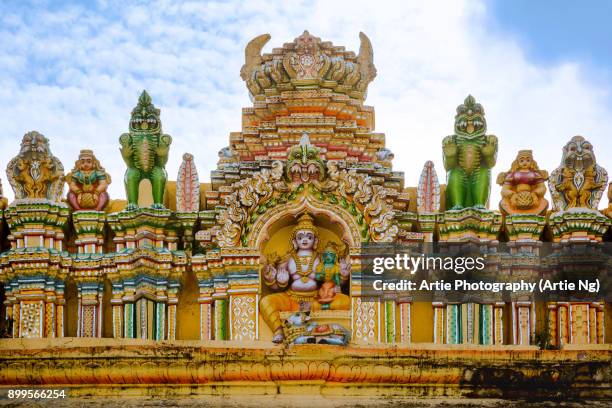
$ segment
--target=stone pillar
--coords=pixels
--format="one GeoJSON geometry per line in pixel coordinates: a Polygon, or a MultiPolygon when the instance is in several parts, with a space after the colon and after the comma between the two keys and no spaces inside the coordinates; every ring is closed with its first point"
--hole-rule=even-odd
{"type": "Polygon", "coordinates": [[[141,208],[108,215],[108,222],[115,234],[114,269],[108,273],[113,292],[111,303],[113,307],[113,333],[115,337],[136,338],[162,340],[176,338],[176,306],[178,302],[179,278],[186,268],[187,258],[186,253],[177,250],[178,237],[176,223],[168,209],[141,208]]]}
{"type": "Polygon", "coordinates": [[[213,283],[214,291],[212,295],[213,301],[214,323],[213,322],[214,332],[214,340],[228,340],[228,299],[229,295],[227,291],[228,287],[228,282],[227,278],[223,276],[220,276],[213,279],[213,283]]]}
{"type": "Polygon", "coordinates": [[[398,298],[400,331],[399,332],[399,342],[408,344],[411,343],[411,302],[409,298],[398,298]]]}
{"type": "Polygon", "coordinates": [[[101,254],[103,250],[104,238],[104,224],[106,216],[104,212],[92,211],[77,211],[72,214],[73,225],[77,236],[76,241],[78,255],[73,260],[71,271],[77,284],[78,294],[78,320],[77,337],[101,337],[102,325],[102,307],[104,258],[101,254]]]}
{"type": "Polygon", "coordinates": [[[6,220],[11,231],[9,238],[12,248],[0,257],[0,279],[5,283],[7,314],[8,318],[12,312],[14,337],[35,338],[64,336],[64,310],[65,300],[64,296],[65,280],[68,274],[71,262],[69,255],[64,251],[64,236],[63,229],[68,218],[69,210],[65,205],[44,199],[21,199],[15,201],[5,212],[6,220]]]}
{"type": "Polygon", "coordinates": [[[258,339],[259,335],[258,321],[259,317],[259,293],[260,289],[259,266],[259,258],[258,251],[250,248],[237,248],[230,253],[222,255],[226,275],[228,279],[228,287],[227,292],[229,297],[228,312],[228,324],[229,328],[228,339],[246,341],[258,339]]]}
{"type": "MultiPolygon", "coordinates": [[[[517,281],[523,280],[536,283],[539,275],[540,261],[539,257],[542,244],[540,237],[546,223],[546,216],[531,214],[507,214],[504,220],[509,239],[508,245],[511,262],[508,262],[508,269],[503,271],[506,276],[510,276],[512,281],[517,281]]],[[[536,318],[535,313],[535,305],[532,293],[526,292],[513,293],[512,311],[511,315],[512,323],[512,343],[518,345],[530,345],[534,339],[536,318]]]]}

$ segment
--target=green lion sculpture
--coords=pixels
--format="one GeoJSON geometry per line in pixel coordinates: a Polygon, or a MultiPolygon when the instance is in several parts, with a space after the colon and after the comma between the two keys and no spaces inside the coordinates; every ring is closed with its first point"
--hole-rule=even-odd
{"type": "Polygon", "coordinates": [[[487,208],[490,191],[491,177],[491,168],[495,165],[497,152],[498,141],[495,135],[486,135],[486,124],[483,106],[476,102],[474,96],[468,95],[463,104],[458,106],[455,118],[455,134],[446,137],[443,141],[444,166],[447,171],[446,210],[456,210],[469,207],[482,208],[487,208]]]}
{"type": "Polygon", "coordinates": [[[165,166],[168,160],[169,149],[172,139],[168,134],[162,134],[160,116],[160,110],[153,105],[151,98],[147,92],[143,91],[139,98],[138,103],[132,111],[129,127],[129,133],[122,134],[119,139],[121,146],[120,150],[123,158],[128,167],[126,171],[124,181],[128,202],[128,210],[138,209],[139,184],[144,179],[148,179],[152,184],[153,208],[162,209],[164,192],[167,176],[165,166]]]}

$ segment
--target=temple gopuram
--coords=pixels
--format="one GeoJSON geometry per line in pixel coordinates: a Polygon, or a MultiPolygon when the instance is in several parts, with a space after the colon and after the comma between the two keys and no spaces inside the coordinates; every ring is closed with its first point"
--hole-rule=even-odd
{"type": "MultiPolygon", "coordinates": [[[[525,291],[508,298],[473,297],[470,301],[418,300],[408,292],[386,291],[374,296],[363,288],[362,267],[364,245],[394,244],[407,246],[469,244],[488,257],[486,274],[513,279],[541,276],[552,256],[561,256],[566,249],[604,245],[611,240],[612,204],[602,210],[598,207],[609,180],[606,171],[596,163],[595,148],[583,136],[561,135],[568,142],[558,144],[560,167],[549,172],[539,168],[531,150],[520,150],[513,163],[497,163],[498,138],[489,134],[483,106],[469,94],[448,117],[449,136],[439,135],[447,182],[441,185],[432,162],[414,155],[424,168],[416,186],[411,186],[398,167],[384,134],[375,132],[375,109],[364,104],[368,88],[377,75],[371,42],[363,32],[358,54],[305,33],[262,56],[270,35],[260,35],[247,44],[241,73],[253,105],[242,109],[242,130],[231,134],[209,179],[201,180],[197,170],[198,151],[186,153],[174,182],[165,171],[174,136],[162,132],[162,113],[153,103],[154,92],[143,91],[130,115],[126,112],[126,133],[115,136],[125,165],[125,198],[108,196],[107,188],[122,175],[110,176],[103,166],[104,159],[84,146],[73,165],[66,166],[51,152],[54,141],[35,131],[26,133],[5,170],[15,201],[1,200],[0,249],[0,385],[63,388],[73,396],[122,395],[264,394],[406,396],[612,398],[612,306],[602,289],[600,299],[558,301],[542,300],[525,291]],[[489,197],[492,183],[501,184],[501,197],[489,197]],[[510,170],[493,173],[494,166],[510,170]]],[[[598,267],[586,260],[566,265],[565,273],[574,274],[598,267]]]]}

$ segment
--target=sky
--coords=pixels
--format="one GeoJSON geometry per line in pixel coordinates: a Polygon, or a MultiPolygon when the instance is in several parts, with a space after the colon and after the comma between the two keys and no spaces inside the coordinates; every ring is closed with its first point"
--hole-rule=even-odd
{"type": "MultiPolygon", "coordinates": [[[[244,60],[244,47],[251,38],[266,32],[273,36],[263,52],[293,40],[306,29],[322,39],[358,52],[360,30],[371,38],[378,75],[369,87],[366,104],[376,107],[376,131],[386,134],[386,146],[395,153],[394,170],[405,172],[406,186],[416,186],[425,160],[433,160],[441,183],[445,183],[441,146],[442,138],[452,133],[455,108],[471,93],[485,108],[489,133],[499,137],[499,154],[493,177],[508,169],[518,150],[531,149],[541,168],[551,171],[560,164],[563,145],[574,135],[581,134],[593,143],[598,163],[612,172],[612,45],[611,2],[528,1],[476,0],[424,1],[292,1],[204,2],[165,0],[139,2],[105,0],[80,2],[0,0],[0,168],[4,169],[9,160],[18,153],[21,138],[27,131],[38,130],[50,139],[52,153],[62,161],[68,173],[82,148],[92,148],[113,179],[109,191],[112,198],[125,198],[122,179],[125,167],[119,152],[118,136],[127,130],[130,113],[142,89],[147,89],[160,110],[164,131],[174,137],[167,168],[170,179],[175,179],[184,152],[193,153],[201,181],[209,181],[221,148],[228,145],[230,132],[241,129],[241,108],[252,105],[239,72],[244,60]]],[[[0,172],[5,196],[14,197],[4,172],[0,172]]],[[[493,186],[491,208],[497,208],[499,186],[493,186]]]]}

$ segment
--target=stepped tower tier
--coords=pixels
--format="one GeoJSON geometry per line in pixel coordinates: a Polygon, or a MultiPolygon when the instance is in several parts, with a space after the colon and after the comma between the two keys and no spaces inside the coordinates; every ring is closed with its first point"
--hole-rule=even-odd
{"type": "Polygon", "coordinates": [[[365,34],[360,33],[361,44],[359,55],[313,36],[306,31],[291,43],[287,43],[268,54],[261,54],[262,47],[271,39],[268,34],[258,36],[247,45],[245,52],[245,62],[241,70],[241,77],[245,81],[253,102],[253,107],[243,109],[242,132],[231,133],[229,149],[220,153],[220,167],[227,166],[227,162],[273,160],[283,160],[287,158],[288,148],[298,143],[304,134],[308,135],[313,145],[320,148],[323,159],[357,162],[378,162],[381,166],[390,167],[390,154],[378,154],[379,150],[384,149],[384,135],[374,132],[374,108],[364,105],[368,84],[376,77],[371,42],[365,34]]]}

